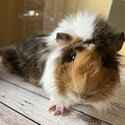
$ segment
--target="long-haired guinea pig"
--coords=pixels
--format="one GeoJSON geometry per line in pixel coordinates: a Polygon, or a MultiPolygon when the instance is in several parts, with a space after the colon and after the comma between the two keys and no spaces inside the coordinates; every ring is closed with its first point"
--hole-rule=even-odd
{"type": "Polygon", "coordinates": [[[124,33],[118,33],[109,22],[105,19],[99,16],[85,12],[80,12],[68,17],[60,22],[57,28],[48,36],[36,36],[28,38],[22,42],[19,46],[12,46],[5,48],[1,50],[2,60],[3,64],[10,69],[10,71],[14,72],[22,76],[27,82],[35,84],[42,85],[49,94],[51,102],[50,110],[56,115],[64,114],[71,105],[81,104],[85,104],[92,105],[98,109],[102,109],[115,100],[117,90],[120,86],[119,69],[119,63],[118,59],[119,57],[117,53],[121,48],[125,39],[124,37],[124,33]]]}

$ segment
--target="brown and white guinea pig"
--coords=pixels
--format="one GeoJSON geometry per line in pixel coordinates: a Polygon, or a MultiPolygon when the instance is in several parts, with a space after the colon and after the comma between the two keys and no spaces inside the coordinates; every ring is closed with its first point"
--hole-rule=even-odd
{"type": "Polygon", "coordinates": [[[52,106],[51,104],[50,110],[56,115],[64,114],[66,110],[72,105],[81,104],[88,104],[92,105],[98,109],[102,109],[115,100],[117,90],[120,86],[118,54],[117,53],[121,48],[125,39],[124,37],[124,33],[118,33],[110,23],[105,19],[101,17],[94,14],[90,14],[89,12],[79,12],[73,15],[72,15],[61,21],[56,29],[48,36],[43,37],[41,36],[37,36],[31,37],[25,40],[18,46],[11,46],[1,50],[3,64],[7,67],[13,72],[17,73],[23,77],[29,82],[35,84],[42,85],[49,94],[52,106]]]}

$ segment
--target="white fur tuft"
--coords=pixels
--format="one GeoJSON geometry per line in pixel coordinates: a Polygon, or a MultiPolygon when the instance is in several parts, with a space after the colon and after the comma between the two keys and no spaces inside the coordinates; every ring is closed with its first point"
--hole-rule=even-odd
{"type": "MultiPolygon", "coordinates": [[[[78,12],[77,14],[71,15],[67,17],[59,23],[58,27],[53,31],[49,38],[52,42],[52,40],[55,40],[56,36],[56,35],[58,32],[62,32],[75,36],[77,36],[83,39],[83,40],[87,40],[92,38],[94,31],[95,25],[95,21],[97,16],[93,14],[91,14],[87,11],[88,12],[78,12]]],[[[52,44],[51,42],[50,44],[52,44]]]]}
{"type": "MultiPolygon", "coordinates": [[[[47,60],[44,72],[42,77],[40,81],[40,84],[44,83],[43,84],[43,85],[46,91],[50,94],[51,98],[54,98],[56,89],[54,77],[54,62],[56,58],[60,55],[60,49],[57,44],[55,38],[56,40],[56,34],[59,32],[67,33],[68,34],[82,38],[84,40],[88,40],[92,38],[94,31],[95,25],[94,23],[96,19],[96,16],[91,14],[88,12],[78,12],[77,14],[73,15],[71,15],[65,19],[60,22],[58,26],[50,35],[50,36],[45,38],[45,40],[50,48],[51,48],[51,54],[50,52],[48,56],[47,54],[47,60]]],[[[93,45],[89,47],[89,49],[94,47],[93,46],[93,45]]]]}
{"type": "Polygon", "coordinates": [[[60,55],[60,53],[59,49],[56,49],[54,50],[49,54],[48,59],[46,63],[46,64],[45,68],[44,73],[39,83],[39,84],[43,84],[43,86],[45,89],[45,91],[46,89],[48,93],[51,93],[51,89],[52,91],[54,89],[55,91],[54,87],[52,86],[56,86],[53,84],[55,83],[54,76],[54,62],[56,58],[60,55]]]}

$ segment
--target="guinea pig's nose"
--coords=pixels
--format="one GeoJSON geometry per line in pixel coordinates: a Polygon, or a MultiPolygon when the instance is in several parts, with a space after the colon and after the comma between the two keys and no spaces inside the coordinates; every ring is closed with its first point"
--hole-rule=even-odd
{"type": "Polygon", "coordinates": [[[77,98],[77,103],[79,104],[83,104],[87,101],[86,100],[81,98],[77,98]]]}
{"type": "Polygon", "coordinates": [[[85,102],[86,98],[85,96],[80,94],[79,96],[78,96],[81,101],[81,102],[85,102]]]}
{"type": "Polygon", "coordinates": [[[94,95],[92,94],[88,95],[84,95],[83,98],[85,100],[91,99],[90,98],[94,95]]]}
{"type": "Polygon", "coordinates": [[[89,95],[84,94],[80,94],[79,97],[83,100],[85,100],[89,98],[89,95]]]}

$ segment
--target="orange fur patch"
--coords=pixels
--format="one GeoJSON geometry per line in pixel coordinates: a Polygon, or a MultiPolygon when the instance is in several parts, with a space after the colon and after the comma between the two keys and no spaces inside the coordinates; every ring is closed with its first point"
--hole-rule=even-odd
{"type": "Polygon", "coordinates": [[[59,59],[57,60],[55,74],[57,90],[58,95],[61,96],[67,96],[67,95],[69,92],[72,96],[73,94],[86,101],[91,103],[94,102],[103,101],[108,99],[114,96],[116,88],[119,86],[119,77],[118,70],[115,69],[105,68],[102,66],[102,62],[101,60],[102,56],[99,52],[98,54],[97,50],[95,48],[88,50],[86,49],[82,51],[77,51],[77,56],[75,60],[67,63],[61,64],[60,63],[59,59]]]}

